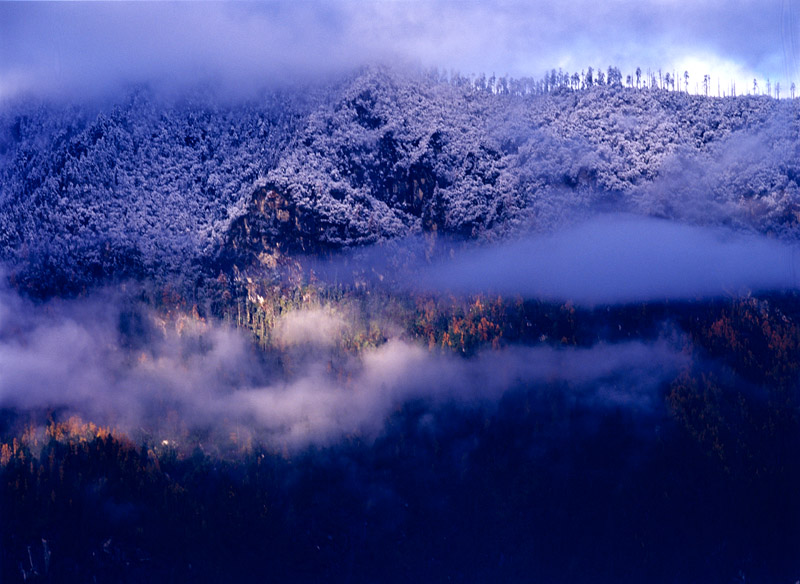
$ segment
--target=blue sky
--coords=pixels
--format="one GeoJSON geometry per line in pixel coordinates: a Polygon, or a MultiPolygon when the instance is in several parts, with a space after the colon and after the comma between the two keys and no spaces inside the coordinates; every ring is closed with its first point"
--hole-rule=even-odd
{"type": "Polygon", "coordinates": [[[552,66],[572,71],[615,64],[631,74],[638,65],[644,70],[689,71],[691,91],[707,72],[715,92],[718,80],[725,91],[735,79],[740,94],[757,77],[762,88],[768,80],[780,82],[786,96],[791,79],[800,84],[800,4],[795,0],[590,0],[530,1],[361,0],[328,2],[301,0],[290,2],[192,3],[0,3],[0,98],[26,91],[61,93],[105,92],[120,83],[151,81],[175,88],[199,79],[215,78],[243,90],[273,81],[332,73],[371,61],[404,61],[472,73],[539,76],[552,66]]]}

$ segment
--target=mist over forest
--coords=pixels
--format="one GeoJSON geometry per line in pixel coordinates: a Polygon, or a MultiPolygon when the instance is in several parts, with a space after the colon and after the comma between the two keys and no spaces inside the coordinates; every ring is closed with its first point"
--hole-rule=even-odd
{"type": "Polygon", "coordinates": [[[67,90],[0,101],[0,581],[71,582],[281,581],[388,582],[426,581],[793,582],[800,578],[800,508],[796,494],[800,471],[800,275],[800,110],[794,95],[694,95],[677,80],[610,68],[581,75],[552,70],[540,79],[448,73],[406,65],[345,68],[235,93],[210,80],[188,89],[142,83],[76,100],[67,90]]]}

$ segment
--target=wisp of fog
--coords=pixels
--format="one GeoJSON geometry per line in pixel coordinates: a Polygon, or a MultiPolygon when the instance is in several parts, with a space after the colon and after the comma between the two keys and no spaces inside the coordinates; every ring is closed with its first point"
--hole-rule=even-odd
{"type": "Polygon", "coordinates": [[[344,322],[320,309],[292,311],[275,325],[275,350],[305,349],[293,355],[299,361],[292,374],[263,359],[244,331],[187,317],[171,322],[141,306],[136,309],[144,322],[137,327],[121,326],[131,315],[130,304],[120,292],[104,292],[90,298],[36,305],[5,289],[0,297],[0,408],[56,410],[135,433],[143,430],[156,438],[177,436],[197,428],[224,437],[231,429],[282,447],[301,448],[313,443],[332,443],[346,435],[377,436],[390,413],[412,399],[430,404],[457,403],[467,406],[490,405],[512,390],[562,385],[569,388],[571,399],[596,407],[623,407],[649,410],[657,401],[657,388],[686,366],[687,358],[674,341],[638,342],[594,346],[589,348],[515,347],[499,351],[484,351],[469,359],[433,351],[400,337],[344,358],[333,349],[344,322]]]}
{"type": "Polygon", "coordinates": [[[582,305],[613,304],[651,301],[703,299],[754,292],[797,288],[800,256],[796,245],[771,239],[766,236],[720,228],[686,225],[664,220],[615,214],[596,216],[590,220],[553,234],[528,236],[509,243],[469,249],[417,271],[416,286],[425,290],[448,290],[461,293],[494,293],[560,301],[569,300],[582,305]]]}

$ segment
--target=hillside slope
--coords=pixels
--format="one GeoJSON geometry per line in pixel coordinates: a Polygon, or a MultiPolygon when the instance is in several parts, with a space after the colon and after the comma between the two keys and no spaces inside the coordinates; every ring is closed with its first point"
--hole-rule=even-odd
{"type": "Polygon", "coordinates": [[[539,94],[492,93],[461,82],[446,82],[434,76],[379,68],[366,70],[329,86],[267,95],[257,103],[221,104],[204,94],[166,104],[141,89],[119,103],[102,108],[15,104],[0,111],[0,260],[10,265],[16,283],[37,295],[79,291],[108,278],[153,278],[193,283],[233,264],[245,265],[277,250],[313,252],[362,245],[423,232],[446,233],[461,237],[494,239],[521,230],[549,230],[598,210],[613,209],[704,224],[719,223],[793,238],[797,235],[800,170],[798,103],[762,97],[708,98],[671,92],[604,86],[539,94]]]}

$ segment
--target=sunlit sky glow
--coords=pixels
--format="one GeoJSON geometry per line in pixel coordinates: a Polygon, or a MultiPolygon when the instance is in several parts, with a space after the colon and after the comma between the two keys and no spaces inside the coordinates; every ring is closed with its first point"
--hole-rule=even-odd
{"type": "Polygon", "coordinates": [[[690,74],[689,91],[701,88],[703,74],[711,74],[711,93],[728,92],[735,81],[738,94],[752,89],[756,77],[760,90],[779,81],[787,97],[790,83],[800,78],[800,5],[794,0],[661,0],[457,1],[371,0],[323,2],[300,1],[229,3],[0,3],[0,98],[28,91],[60,94],[102,93],[122,83],[152,82],[176,88],[200,79],[215,79],[244,90],[271,82],[338,72],[370,61],[402,61],[462,72],[537,77],[554,66],[572,72],[591,67],[620,66],[624,76],[637,69],[690,74]]]}

